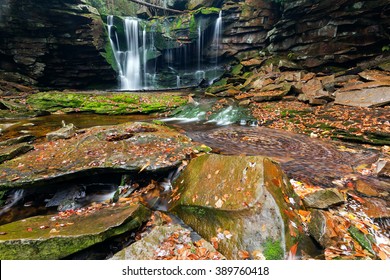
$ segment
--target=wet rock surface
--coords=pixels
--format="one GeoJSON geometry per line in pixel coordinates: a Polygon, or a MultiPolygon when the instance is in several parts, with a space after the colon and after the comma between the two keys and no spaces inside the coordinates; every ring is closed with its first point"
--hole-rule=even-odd
{"type": "Polygon", "coordinates": [[[100,172],[139,172],[140,170],[153,171],[160,169],[170,169],[181,163],[193,149],[190,139],[166,127],[144,123],[128,123],[116,126],[94,127],[70,139],[47,142],[34,145],[34,150],[13,160],[4,162],[1,166],[1,188],[7,188],[19,186],[30,186],[68,178],[72,178],[89,174],[96,174],[100,172]]]}
{"type": "Polygon", "coordinates": [[[146,221],[150,215],[150,210],[140,205],[133,206],[109,207],[95,212],[70,215],[69,217],[47,216],[38,216],[0,226],[0,231],[4,233],[0,237],[1,259],[57,259],[62,258],[93,245],[113,236],[122,234],[127,231],[138,229],[144,221],[146,221]]]}
{"type": "Polygon", "coordinates": [[[297,242],[303,231],[299,226],[298,218],[294,212],[289,210],[289,203],[299,207],[299,198],[295,197],[285,176],[277,164],[266,158],[260,157],[248,157],[205,155],[192,160],[181,175],[173,182],[174,192],[172,211],[176,213],[181,219],[209,241],[214,243],[218,250],[229,259],[240,259],[243,252],[247,252],[253,259],[258,252],[262,254],[268,259],[284,259],[286,253],[293,244],[297,242]],[[290,202],[284,200],[284,196],[291,197],[290,202]]]}

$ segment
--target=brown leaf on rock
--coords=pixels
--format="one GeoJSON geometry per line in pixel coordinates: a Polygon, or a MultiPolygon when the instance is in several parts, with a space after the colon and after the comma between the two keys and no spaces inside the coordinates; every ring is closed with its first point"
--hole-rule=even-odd
{"type": "Polygon", "coordinates": [[[238,255],[241,260],[246,260],[250,258],[250,255],[248,251],[244,250],[239,250],[238,255]]]}

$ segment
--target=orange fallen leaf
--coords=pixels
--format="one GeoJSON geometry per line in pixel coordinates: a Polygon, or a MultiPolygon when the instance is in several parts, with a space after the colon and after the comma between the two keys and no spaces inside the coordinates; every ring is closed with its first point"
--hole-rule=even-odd
{"type": "Polygon", "coordinates": [[[382,260],[388,260],[388,256],[382,251],[380,250],[378,254],[379,258],[382,260]]]}
{"type": "Polygon", "coordinates": [[[295,244],[291,247],[289,252],[288,255],[288,259],[295,259],[296,254],[298,247],[298,243],[295,244]]]}
{"type": "Polygon", "coordinates": [[[249,252],[244,250],[240,250],[238,253],[239,258],[243,260],[249,259],[250,257],[250,256],[249,252]]]}

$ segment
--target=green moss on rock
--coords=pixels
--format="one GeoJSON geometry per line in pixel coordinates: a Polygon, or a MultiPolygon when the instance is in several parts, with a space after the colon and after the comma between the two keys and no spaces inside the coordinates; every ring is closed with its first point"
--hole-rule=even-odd
{"type": "Polygon", "coordinates": [[[267,239],[264,245],[264,249],[263,254],[267,260],[279,260],[284,258],[284,251],[280,241],[275,240],[267,239]]]}
{"type": "Polygon", "coordinates": [[[174,94],[163,94],[149,95],[133,93],[117,93],[97,94],[86,92],[75,93],[71,92],[54,92],[43,92],[31,95],[27,100],[27,103],[35,110],[54,112],[61,110],[70,112],[74,111],[81,112],[91,112],[101,114],[117,115],[122,114],[163,112],[177,107],[183,105],[187,102],[186,98],[182,96],[174,94]]]}
{"type": "Polygon", "coordinates": [[[65,226],[59,228],[55,226],[58,221],[53,221],[50,215],[34,217],[21,221],[17,221],[6,225],[0,226],[0,231],[7,233],[0,236],[0,259],[59,259],[103,241],[110,237],[119,235],[127,231],[133,230],[139,227],[150,217],[151,211],[140,205],[135,206],[113,207],[102,209],[88,215],[74,215],[62,221],[65,226]]]}

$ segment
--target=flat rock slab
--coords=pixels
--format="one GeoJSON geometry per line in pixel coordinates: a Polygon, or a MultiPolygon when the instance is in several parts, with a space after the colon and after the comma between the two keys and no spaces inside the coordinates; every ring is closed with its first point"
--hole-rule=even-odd
{"type": "Polygon", "coordinates": [[[306,195],[303,199],[304,204],[308,207],[312,208],[325,209],[338,204],[344,203],[344,198],[342,194],[336,189],[322,189],[324,190],[319,190],[310,194],[306,195]]]}
{"type": "Polygon", "coordinates": [[[2,147],[0,145],[0,163],[1,163],[5,161],[10,160],[33,149],[33,146],[30,145],[25,143],[20,143],[15,145],[2,147]]]}
{"type": "Polygon", "coordinates": [[[365,88],[360,90],[342,91],[336,92],[336,96],[335,103],[341,105],[363,107],[371,107],[382,106],[390,103],[390,86],[381,87],[365,88]]]}
{"type": "Polygon", "coordinates": [[[103,208],[91,213],[75,214],[68,217],[59,218],[52,215],[40,216],[34,217],[0,226],[0,230],[3,234],[0,237],[0,259],[59,259],[81,250],[112,237],[137,228],[150,217],[151,211],[140,204],[131,206],[122,206],[103,208]]]}
{"type": "Polygon", "coordinates": [[[193,146],[189,138],[167,127],[152,124],[135,122],[112,126],[94,127],[70,139],[64,139],[36,144],[34,150],[15,159],[7,161],[0,165],[0,188],[25,187],[41,185],[49,182],[53,183],[67,179],[99,173],[118,172],[138,172],[142,170],[153,171],[160,169],[170,169],[180,164],[192,151],[193,146]]]}

